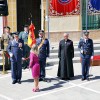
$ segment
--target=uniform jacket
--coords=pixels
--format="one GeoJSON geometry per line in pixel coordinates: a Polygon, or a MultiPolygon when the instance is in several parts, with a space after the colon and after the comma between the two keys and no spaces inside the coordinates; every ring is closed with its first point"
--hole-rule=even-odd
{"type": "Polygon", "coordinates": [[[28,42],[28,33],[27,33],[23,31],[24,32],[20,32],[19,37],[21,39],[24,41],[25,42],[23,43],[28,42]]]}
{"type": "Polygon", "coordinates": [[[3,35],[2,33],[1,42],[1,49],[4,49],[6,51],[7,50],[7,46],[8,46],[10,40],[13,40],[13,37],[11,32],[10,35],[9,35],[5,33],[3,35]]]}
{"type": "MultiPolygon", "coordinates": [[[[39,50],[39,58],[42,59],[44,58],[45,60],[47,56],[48,58],[49,56],[49,43],[48,39],[45,39],[43,44],[41,48],[39,50]]],[[[41,42],[41,38],[39,38],[36,40],[36,44],[39,46],[41,42]]]]}
{"type": "Polygon", "coordinates": [[[7,50],[9,54],[12,53],[14,55],[10,58],[11,60],[12,61],[16,61],[14,62],[19,61],[20,61],[24,55],[24,43],[22,39],[19,39],[17,43],[15,40],[10,41],[8,46],[7,50]],[[20,49],[19,44],[20,43],[22,43],[22,47],[20,49]]]}
{"type": "Polygon", "coordinates": [[[78,47],[80,50],[80,56],[83,58],[89,58],[94,55],[94,52],[93,43],[92,39],[88,39],[86,44],[85,39],[80,39],[78,47]]]}

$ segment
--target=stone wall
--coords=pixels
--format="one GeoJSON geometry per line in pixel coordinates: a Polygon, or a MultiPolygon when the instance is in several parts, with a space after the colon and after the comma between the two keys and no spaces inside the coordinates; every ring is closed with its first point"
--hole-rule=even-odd
{"type": "MultiPolygon", "coordinates": [[[[59,42],[62,38],[63,40],[63,33],[65,32],[51,32],[50,35],[50,40],[51,44],[53,42],[59,42]]],[[[82,36],[81,31],[76,31],[78,32],[68,32],[69,34],[69,38],[74,41],[79,41],[80,37],[82,36]]],[[[100,40],[100,30],[94,30],[92,31],[88,31],[90,32],[90,36],[88,36],[94,40],[100,40]]],[[[48,34],[46,32],[46,37],[48,37],[48,34]]]]}

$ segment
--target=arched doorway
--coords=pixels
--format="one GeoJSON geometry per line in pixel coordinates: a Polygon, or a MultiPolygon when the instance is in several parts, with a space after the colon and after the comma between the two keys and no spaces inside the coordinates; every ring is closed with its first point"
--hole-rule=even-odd
{"type": "Polygon", "coordinates": [[[18,31],[22,31],[23,29],[23,27],[25,24],[30,25],[31,21],[28,19],[31,17],[30,12],[32,15],[32,20],[34,24],[36,29],[35,28],[35,33],[37,37],[38,30],[42,29],[41,28],[41,11],[40,7],[41,3],[41,0],[17,0],[17,29],[18,31]]]}

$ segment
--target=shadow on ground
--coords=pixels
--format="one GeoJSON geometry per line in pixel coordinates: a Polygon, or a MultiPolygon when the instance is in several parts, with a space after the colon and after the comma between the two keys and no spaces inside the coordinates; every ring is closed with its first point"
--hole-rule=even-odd
{"type": "Polygon", "coordinates": [[[35,81],[32,79],[26,79],[28,80],[23,80],[20,82],[24,82],[31,83],[35,81]]]}
{"type": "Polygon", "coordinates": [[[54,85],[46,88],[41,89],[41,91],[48,91],[52,90],[63,87],[63,84],[67,83],[67,81],[62,81],[64,80],[59,81],[61,80],[57,78],[48,78],[50,79],[46,79],[48,83],[53,82],[57,82],[53,84],[54,85]]]}

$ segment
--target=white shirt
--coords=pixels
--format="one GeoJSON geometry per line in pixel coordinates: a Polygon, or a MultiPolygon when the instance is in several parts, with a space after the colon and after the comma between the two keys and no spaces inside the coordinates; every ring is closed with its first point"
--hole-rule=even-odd
{"type": "Polygon", "coordinates": [[[88,39],[84,39],[85,41],[86,44],[86,40],[88,40],[88,39]]]}

